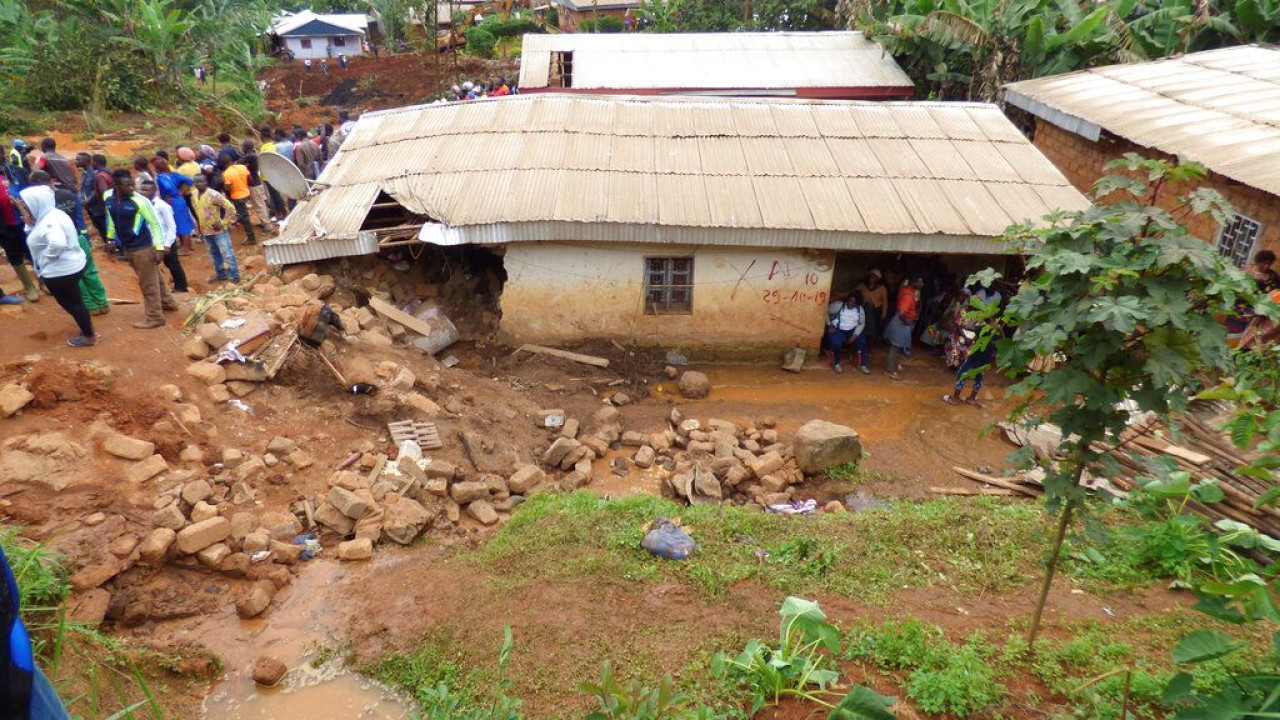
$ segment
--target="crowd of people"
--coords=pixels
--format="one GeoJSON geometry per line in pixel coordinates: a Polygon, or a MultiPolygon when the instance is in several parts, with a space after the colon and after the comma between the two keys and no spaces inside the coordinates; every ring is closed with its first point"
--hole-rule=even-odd
{"type": "Polygon", "coordinates": [[[0,245],[24,289],[13,295],[0,290],[0,305],[34,303],[47,293],[74,319],[79,333],[66,342],[73,347],[89,347],[98,341],[92,317],[107,314],[112,309],[95,262],[95,234],[97,250],[131,266],[143,295],[144,318],[133,324],[138,330],[165,326],[165,313],[179,310],[173,294],[191,290],[181,259],[192,252],[194,239],[203,241],[215,272],[206,283],[240,282],[240,270],[230,232],[236,225],[243,229],[245,245],[257,244],[259,235],[273,235],[291,208],[260,167],[260,153],[274,152],[296,165],[304,178],[315,181],[355,125],[345,110],[334,123],[312,128],[260,128],[256,137],[234,142],[229,132],[218,135],[218,148],[205,144],[156,150],[151,157],[138,157],[127,167],[109,168],[106,156],[80,152],[69,158],[59,152],[55,138],[45,137],[36,146],[15,138],[8,152],[0,156],[0,245]]]}
{"type": "Polygon", "coordinates": [[[432,104],[440,104],[478,99],[489,97],[503,97],[519,94],[519,89],[514,79],[509,79],[504,76],[500,76],[487,82],[481,81],[466,81],[460,84],[452,85],[449,90],[434,100],[432,104]]]}

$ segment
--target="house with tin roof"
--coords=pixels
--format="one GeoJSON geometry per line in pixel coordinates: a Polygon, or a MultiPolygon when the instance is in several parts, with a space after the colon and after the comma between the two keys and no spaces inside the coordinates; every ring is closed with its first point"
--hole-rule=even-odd
{"type": "Polygon", "coordinates": [[[275,20],[269,33],[275,42],[298,59],[334,58],[343,55],[350,57],[362,55],[363,42],[368,34],[369,18],[363,13],[329,14],[317,14],[307,9],[299,12],[282,16],[275,20]]]}

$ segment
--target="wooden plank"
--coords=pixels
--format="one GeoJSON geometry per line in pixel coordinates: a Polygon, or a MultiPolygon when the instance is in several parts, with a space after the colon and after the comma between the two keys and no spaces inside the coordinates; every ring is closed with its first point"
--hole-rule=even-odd
{"type": "Polygon", "coordinates": [[[430,336],[434,330],[430,325],[402,311],[388,303],[376,297],[370,297],[369,306],[380,315],[401,325],[407,329],[424,336],[430,336]]]}
{"type": "Polygon", "coordinates": [[[603,368],[607,368],[610,364],[608,359],[580,354],[553,348],[536,345],[526,344],[521,346],[518,350],[532,353],[558,357],[581,363],[603,368]]]}
{"type": "Polygon", "coordinates": [[[1032,497],[1039,497],[1041,493],[1033,489],[1003,479],[990,476],[975,472],[958,466],[954,466],[953,470],[962,476],[975,481],[992,485],[1023,494],[1032,497]]]}
{"type": "Polygon", "coordinates": [[[980,488],[976,489],[952,487],[929,487],[928,489],[931,493],[943,495],[958,496],[1023,496],[1018,493],[1002,488],[980,488]]]}

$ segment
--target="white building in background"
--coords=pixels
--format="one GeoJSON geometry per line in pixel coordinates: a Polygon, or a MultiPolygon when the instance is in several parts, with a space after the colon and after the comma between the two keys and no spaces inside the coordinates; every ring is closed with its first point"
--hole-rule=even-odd
{"type": "Polygon", "coordinates": [[[367,37],[369,21],[367,16],[361,13],[341,14],[319,14],[306,10],[277,18],[270,31],[274,42],[291,53],[297,59],[337,58],[340,54],[352,57],[362,55],[363,42],[367,37]]]}

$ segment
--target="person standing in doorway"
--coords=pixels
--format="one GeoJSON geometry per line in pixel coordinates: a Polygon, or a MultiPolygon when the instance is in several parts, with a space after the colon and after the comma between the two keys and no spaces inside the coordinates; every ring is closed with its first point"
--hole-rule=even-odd
{"type": "MultiPolygon", "coordinates": [[[[26,241],[37,273],[57,302],[76,322],[80,333],[66,342],[73,347],[87,347],[95,345],[97,341],[90,314],[83,301],[80,284],[86,265],[86,256],[79,242],[79,233],[70,216],[56,206],[55,192],[50,183],[50,176],[42,171],[32,172],[32,184],[21,192],[23,202],[32,216],[34,223],[27,233],[26,241]]],[[[74,192],[68,190],[73,208],[75,203],[74,192]]]]}
{"type": "Polygon", "coordinates": [[[852,354],[859,359],[860,369],[863,374],[870,374],[867,340],[865,336],[866,318],[859,293],[856,292],[849,294],[836,312],[828,317],[830,347],[833,357],[833,372],[843,373],[840,357],[845,344],[853,342],[852,354]]]}
{"type": "Polygon", "coordinates": [[[194,190],[194,207],[198,231],[204,239],[210,255],[215,274],[207,282],[225,282],[229,280],[234,283],[239,283],[240,277],[236,256],[232,245],[228,226],[235,223],[236,209],[228,199],[217,191],[208,187],[207,179],[202,175],[196,178],[194,190]]]}
{"type": "Polygon", "coordinates": [[[187,278],[179,257],[175,221],[171,206],[159,198],[156,184],[152,181],[143,181],[139,186],[139,193],[150,202],[159,220],[165,251],[164,264],[169,271],[173,281],[173,293],[188,293],[189,289],[187,278]]]}
{"type": "Polygon", "coordinates": [[[887,373],[890,378],[898,381],[902,358],[910,355],[913,330],[919,315],[919,296],[924,284],[923,278],[917,277],[902,286],[898,293],[895,314],[886,327],[885,338],[890,346],[887,364],[887,373]]]}
{"type": "Polygon", "coordinates": [[[163,312],[171,312],[179,309],[160,273],[159,266],[164,260],[163,232],[150,200],[135,194],[132,174],[126,169],[118,169],[112,174],[114,185],[113,193],[107,200],[108,238],[119,241],[139,281],[144,300],[145,318],[133,324],[135,328],[146,329],[165,326],[163,312]]]}
{"type": "Polygon", "coordinates": [[[884,285],[881,273],[878,269],[872,269],[868,274],[864,282],[858,285],[855,290],[862,297],[862,306],[866,315],[866,329],[864,333],[869,344],[876,341],[880,336],[881,330],[888,306],[888,295],[884,285]]]}
{"type": "Polygon", "coordinates": [[[234,207],[239,221],[245,233],[245,244],[250,245],[256,244],[256,238],[249,214],[248,204],[251,195],[249,187],[249,171],[243,164],[223,158],[220,162],[221,175],[226,192],[234,207]]]}

